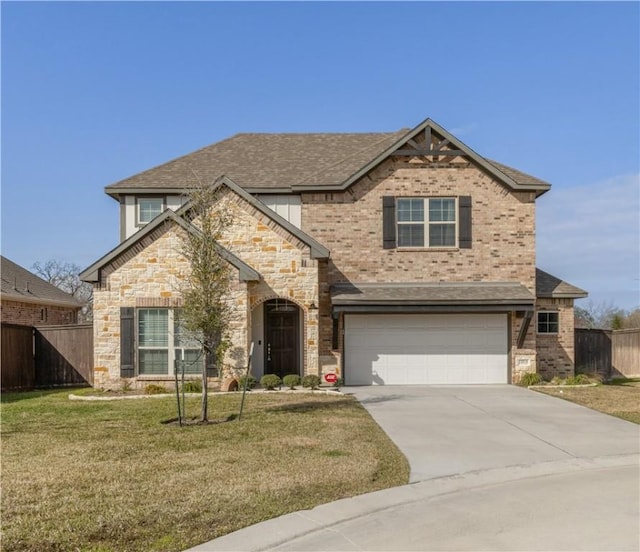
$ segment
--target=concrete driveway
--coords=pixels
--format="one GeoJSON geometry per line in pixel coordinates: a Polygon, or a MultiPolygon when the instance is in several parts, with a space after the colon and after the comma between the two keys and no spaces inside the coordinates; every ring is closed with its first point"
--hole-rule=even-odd
{"type": "Polygon", "coordinates": [[[590,459],[639,453],[639,435],[638,426],[562,400],[515,386],[498,385],[492,386],[388,386],[349,388],[405,455],[411,467],[410,483],[441,477],[489,469],[531,465],[573,459],[590,459]]]}
{"type": "Polygon", "coordinates": [[[410,485],[347,499],[270,520],[207,543],[191,550],[373,550],[587,550],[636,551],[640,549],[640,472],[639,467],[640,427],[567,402],[518,387],[504,386],[400,386],[347,388],[345,392],[352,392],[408,458],[411,468],[410,485]]]}

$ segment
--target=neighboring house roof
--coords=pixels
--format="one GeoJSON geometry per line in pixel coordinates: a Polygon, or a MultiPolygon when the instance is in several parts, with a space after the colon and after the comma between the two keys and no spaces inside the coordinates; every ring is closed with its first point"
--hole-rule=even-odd
{"type": "MultiPolygon", "coordinates": [[[[115,260],[138,243],[145,237],[150,234],[166,222],[174,222],[189,232],[201,232],[196,227],[188,222],[182,217],[178,216],[174,211],[167,209],[160,215],[151,222],[147,224],[140,230],[83,271],[79,276],[83,281],[90,282],[98,282],[100,278],[100,269],[115,260]]],[[[224,247],[218,245],[218,250],[221,256],[239,271],[239,277],[241,281],[260,281],[260,274],[250,266],[224,247]]]]}
{"type": "Polygon", "coordinates": [[[1,255],[1,286],[2,298],[21,302],[60,306],[80,309],[83,305],[71,295],[67,293],[5,257],[1,255]]]}
{"type": "Polygon", "coordinates": [[[536,270],[536,296],[543,298],[583,298],[588,296],[587,292],[548,273],[538,268],[536,270]]]}
{"type": "Polygon", "coordinates": [[[354,310],[354,307],[362,307],[363,311],[370,312],[377,309],[387,312],[393,311],[393,307],[400,307],[404,313],[410,307],[432,307],[436,308],[451,307],[466,309],[473,307],[481,307],[486,310],[490,305],[503,309],[508,306],[522,310],[531,310],[535,299],[531,292],[524,286],[518,283],[502,282],[470,282],[468,283],[354,283],[336,284],[331,287],[331,300],[335,312],[354,310]]]}
{"type": "Polygon", "coordinates": [[[196,184],[213,182],[223,174],[230,175],[240,187],[252,193],[287,193],[317,190],[344,190],[365,174],[409,144],[416,145],[415,140],[425,131],[434,132],[437,138],[446,143],[442,152],[457,150],[494,177],[514,190],[530,190],[542,195],[551,185],[532,176],[482,157],[432,120],[427,119],[414,128],[385,133],[270,134],[239,134],[106,187],[106,192],[115,197],[123,193],[179,193],[196,184]]]}

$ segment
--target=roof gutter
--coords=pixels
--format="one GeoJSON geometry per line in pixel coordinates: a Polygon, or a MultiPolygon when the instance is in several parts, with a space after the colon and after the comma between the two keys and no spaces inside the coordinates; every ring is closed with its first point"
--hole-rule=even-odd
{"type": "Polygon", "coordinates": [[[37,304],[50,306],[69,307],[67,308],[82,309],[82,304],[75,302],[68,302],[59,300],[25,296],[9,294],[4,292],[0,295],[3,301],[12,301],[33,304],[37,304]]]}

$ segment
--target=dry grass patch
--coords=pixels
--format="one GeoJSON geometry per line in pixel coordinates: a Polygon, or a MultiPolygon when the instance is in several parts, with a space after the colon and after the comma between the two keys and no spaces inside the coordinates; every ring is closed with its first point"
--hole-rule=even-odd
{"type": "MultiPolygon", "coordinates": [[[[206,426],[179,427],[160,423],[174,416],[175,405],[171,399],[101,402],[69,402],[66,391],[2,395],[2,549],[7,551],[114,550],[181,550],[265,519],[350,496],[408,483],[409,468],[406,460],[353,397],[320,395],[248,394],[243,420],[206,426]]],[[[226,418],[238,412],[239,395],[210,396],[212,417],[226,418]]],[[[195,397],[188,406],[195,415],[199,402],[195,397]]]]}
{"type": "Polygon", "coordinates": [[[568,386],[560,388],[537,388],[534,390],[550,395],[556,396],[601,412],[615,416],[635,423],[640,424],[640,387],[632,382],[626,382],[620,385],[601,385],[594,387],[574,387],[568,386]]]}

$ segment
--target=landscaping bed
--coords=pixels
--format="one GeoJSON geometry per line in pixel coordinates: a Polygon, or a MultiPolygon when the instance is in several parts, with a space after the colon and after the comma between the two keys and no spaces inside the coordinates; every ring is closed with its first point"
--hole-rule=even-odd
{"type": "MultiPolygon", "coordinates": [[[[247,393],[243,419],[203,426],[179,427],[160,423],[175,416],[175,400],[169,397],[150,401],[69,401],[67,390],[2,395],[2,550],[16,550],[129,550],[181,550],[263,520],[342,498],[408,483],[409,463],[354,398],[337,394],[315,393],[247,393]]],[[[210,394],[210,419],[228,420],[238,414],[240,394],[210,394]]],[[[188,414],[198,415],[199,397],[187,397],[188,414]]]]}

